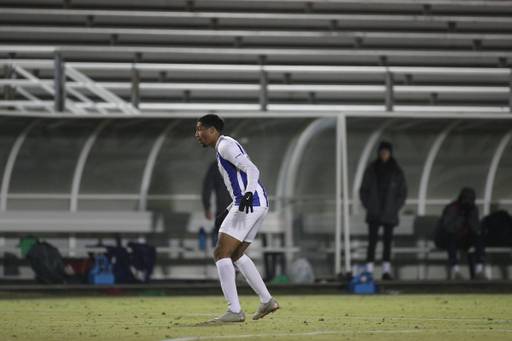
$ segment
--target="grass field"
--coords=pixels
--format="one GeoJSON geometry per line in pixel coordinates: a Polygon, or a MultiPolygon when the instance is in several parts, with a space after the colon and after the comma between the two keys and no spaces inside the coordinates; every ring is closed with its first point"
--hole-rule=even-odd
{"type": "Polygon", "coordinates": [[[336,296],[287,296],[275,297],[283,308],[261,320],[254,321],[250,318],[260,302],[256,296],[241,296],[241,303],[247,317],[246,322],[220,325],[204,323],[209,319],[223,313],[227,308],[223,297],[218,296],[184,297],[135,297],[4,299],[0,300],[0,340],[148,340],[152,341],[171,340],[214,340],[223,339],[264,340],[405,340],[512,340],[512,295],[401,295],[352,296],[340,295],[336,296]]]}

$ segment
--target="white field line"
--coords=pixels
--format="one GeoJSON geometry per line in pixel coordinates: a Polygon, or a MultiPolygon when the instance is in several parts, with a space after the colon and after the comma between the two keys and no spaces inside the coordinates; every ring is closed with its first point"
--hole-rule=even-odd
{"type": "MultiPolygon", "coordinates": [[[[381,320],[379,319],[392,320],[408,320],[431,321],[451,321],[458,322],[456,321],[465,322],[488,322],[489,320],[488,318],[476,319],[471,319],[457,318],[459,319],[451,318],[416,318],[410,317],[412,318],[406,317],[376,317],[354,316],[335,316],[337,317],[329,316],[306,316],[284,315],[272,315],[272,317],[281,318],[322,318],[337,319],[341,318],[350,319],[374,319],[381,320]]],[[[512,322],[512,320],[502,320],[492,319],[491,322],[512,322]]]]}
{"type": "MultiPolygon", "coordinates": [[[[512,322],[512,320],[502,320],[494,319],[490,320],[487,318],[478,319],[450,318],[424,318],[402,317],[398,317],[352,316],[318,316],[296,315],[274,315],[270,318],[301,318],[318,319],[322,318],[327,319],[354,319],[397,320],[433,321],[467,322],[512,322]]],[[[130,314],[136,315],[171,316],[218,316],[218,314],[185,313],[177,314],[179,313],[165,313],[165,315],[161,313],[135,312],[96,312],[93,314],[105,315],[130,314]]],[[[25,314],[53,315],[60,314],[67,314],[67,312],[59,313],[61,312],[22,312],[25,314]]],[[[11,315],[21,313],[19,312],[0,312],[0,315],[11,315]]]]}
{"type": "Polygon", "coordinates": [[[369,331],[322,331],[302,333],[287,333],[265,334],[232,335],[210,336],[204,336],[190,337],[167,339],[162,341],[190,341],[195,340],[218,339],[237,338],[264,337],[287,336],[297,337],[298,336],[303,336],[343,334],[369,334],[378,333],[385,334],[402,333],[443,332],[465,332],[469,333],[476,332],[512,332],[512,330],[483,330],[473,329],[461,330],[448,329],[444,330],[403,330],[387,331],[383,330],[369,331]]]}

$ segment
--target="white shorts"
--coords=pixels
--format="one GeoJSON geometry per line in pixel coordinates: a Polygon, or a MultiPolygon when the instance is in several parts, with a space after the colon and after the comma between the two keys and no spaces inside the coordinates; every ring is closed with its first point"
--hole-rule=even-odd
{"type": "Polygon", "coordinates": [[[246,242],[251,243],[254,239],[258,231],[268,212],[268,207],[253,207],[254,212],[247,213],[245,211],[239,211],[239,206],[233,205],[218,231],[231,236],[241,242],[246,242]]]}

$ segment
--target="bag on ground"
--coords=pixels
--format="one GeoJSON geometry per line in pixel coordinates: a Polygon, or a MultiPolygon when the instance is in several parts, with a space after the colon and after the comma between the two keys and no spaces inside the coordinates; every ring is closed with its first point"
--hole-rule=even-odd
{"type": "Polygon", "coordinates": [[[62,258],[58,250],[47,242],[38,242],[32,245],[26,256],[27,260],[36,274],[36,281],[46,284],[63,284],[67,283],[68,277],[65,271],[62,258]]]}

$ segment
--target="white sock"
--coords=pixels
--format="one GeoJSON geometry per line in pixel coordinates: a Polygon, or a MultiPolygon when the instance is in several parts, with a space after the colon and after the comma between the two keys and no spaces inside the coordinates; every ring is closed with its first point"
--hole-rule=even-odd
{"type": "Polygon", "coordinates": [[[390,262],[383,262],[382,265],[382,272],[385,273],[389,273],[390,271],[390,266],[391,266],[390,262]]]}
{"type": "Polygon", "coordinates": [[[221,283],[221,287],[227,302],[228,302],[228,307],[231,312],[237,313],[241,311],[240,303],[238,297],[235,279],[235,269],[232,260],[229,258],[224,258],[217,261],[216,265],[221,283]]]}
{"type": "Polygon", "coordinates": [[[261,276],[258,271],[253,262],[249,257],[244,254],[244,255],[235,262],[234,263],[246,279],[248,283],[255,292],[259,296],[261,303],[267,303],[272,298],[261,276]]]}
{"type": "Polygon", "coordinates": [[[456,264],[452,266],[452,273],[454,274],[459,273],[460,269],[459,265],[457,264],[456,264]]]}
{"type": "Polygon", "coordinates": [[[479,263],[475,264],[475,273],[479,273],[483,271],[483,263],[479,263]]]}
{"type": "Polygon", "coordinates": [[[372,262],[368,262],[366,266],[366,268],[367,272],[372,273],[373,273],[374,267],[374,263],[372,262]]]}

